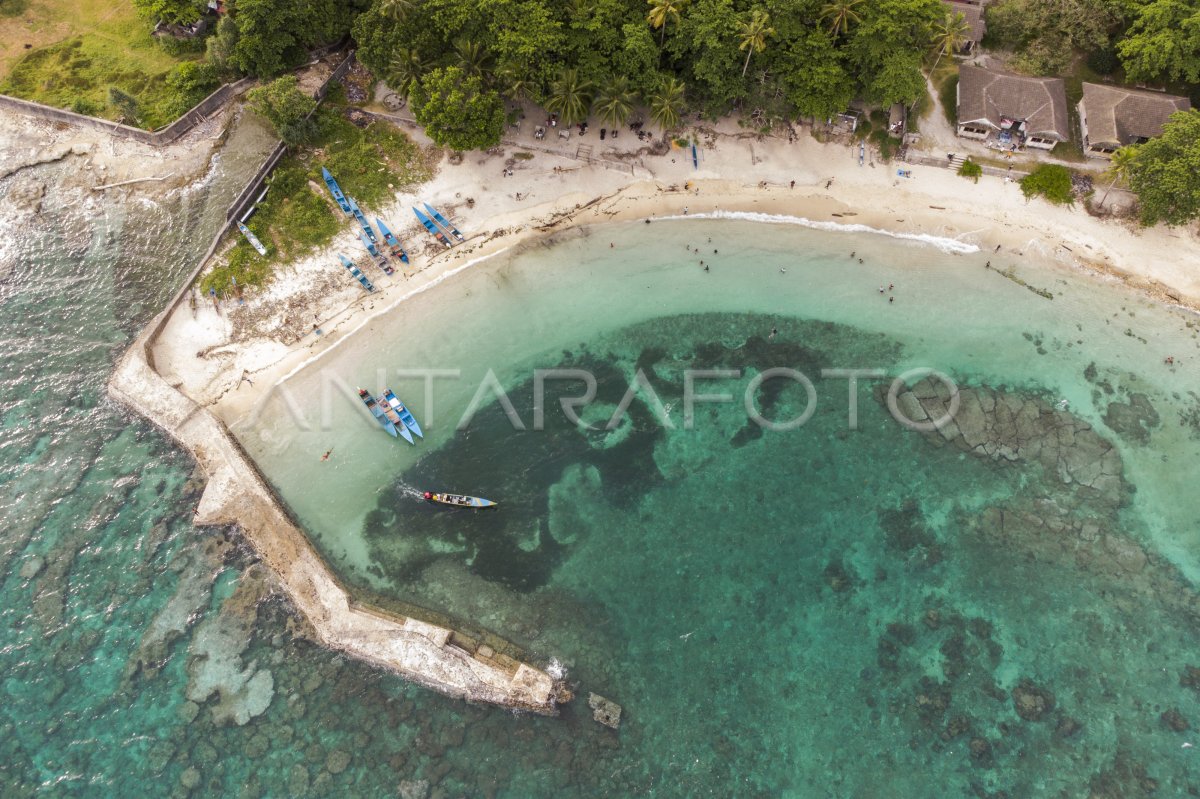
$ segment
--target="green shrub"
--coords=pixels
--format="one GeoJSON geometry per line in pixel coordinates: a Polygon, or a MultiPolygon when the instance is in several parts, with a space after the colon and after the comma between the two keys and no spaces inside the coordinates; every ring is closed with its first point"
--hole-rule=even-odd
{"type": "Polygon", "coordinates": [[[877,149],[881,160],[885,162],[891,161],[894,156],[900,141],[887,133],[886,119],[882,127],[871,132],[870,139],[877,149]]]}
{"type": "Polygon", "coordinates": [[[951,126],[956,127],[958,123],[957,116],[957,90],[959,79],[959,75],[955,75],[945,81],[940,91],[939,98],[943,108],[944,113],[951,126]]]}
{"type": "Polygon", "coordinates": [[[80,97],[76,99],[71,106],[71,110],[78,114],[90,116],[95,116],[102,112],[104,107],[88,99],[80,97]]]}
{"type": "Polygon", "coordinates": [[[1072,205],[1074,201],[1070,171],[1064,166],[1053,164],[1042,164],[1031,173],[1020,180],[1020,185],[1023,193],[1027,199],[1041,195],[1054,204],[1067,205],[1072,205]]]}
{"type": "Polygon", "coordinates": [[[979,178],[983,173],[982,167],[978,164],[968,158],[959,167],[957,174],[965,178],[973,179],[974,183],[978,183],[979,178]]]}

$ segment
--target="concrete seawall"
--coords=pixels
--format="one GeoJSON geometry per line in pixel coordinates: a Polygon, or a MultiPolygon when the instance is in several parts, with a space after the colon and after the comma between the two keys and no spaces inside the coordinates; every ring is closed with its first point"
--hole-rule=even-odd
{"type": "Polygon", "coordinates": [[[222,422],[165,381],[150,364],[146,354],[168,316],[179,306],[174,302],[153,321],[121,359],[108,385],[111,394],[155,423],[193,455],[208,480],[195,516],[197,525],[237,525],[324,645],[391,671],[448,696],[550,715],[556,714],[554,681],[545,671],[513,659],[483,645],[473,646],[447,628],[357,604],[309,543],[222,422]]]}

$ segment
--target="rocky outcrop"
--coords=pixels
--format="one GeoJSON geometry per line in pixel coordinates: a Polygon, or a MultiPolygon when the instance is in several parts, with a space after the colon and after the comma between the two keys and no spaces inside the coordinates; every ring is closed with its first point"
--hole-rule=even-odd
{"type": "Polygon", "coordinates": [[[986,387],[966,388],[958,390],[958,407],[952,415],[953,402],[949,389],[940,381],[925,379],[897,395],[897,406],[913,422],[938,421],[949,415],[950,420],[925,435],[936,444],[953,446],[981,458],[1010,463],[1038,463],[1063,483],[1083,486],[1119,502],[1125,487],[1122,477],[1122,464],[1119,452],[1086,422],[1062,408],[1054,407],[1040,397],[1022,395],[986,387]]]}

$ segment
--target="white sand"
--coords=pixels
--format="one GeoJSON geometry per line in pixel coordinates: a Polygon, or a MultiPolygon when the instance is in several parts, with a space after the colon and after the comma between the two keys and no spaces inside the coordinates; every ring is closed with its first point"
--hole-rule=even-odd
{"type": "MultiPolygon", "coordinates": [[[[694,169],[689,152],[675,148],[664,157],[630,152],[644,144],[628,133],[619,140],[628,163],[609,168],[575,159],[579,138],[550,144],[559,154],[537,150],[533,159],[513,161],[514,176],[503,176],[504,163],[520,148],[506,145],[502,154],[470,153],[456,166],[443,161],[435,178],[414,192],[397,195],[396,202],[380,214],[402,238],[413,259],[406,276],[385,277],[368,262],[350,221],[331,247],[289,268],[270,288],[239,307],[227,303],[221,316],[204,304],[194,320],[183,307],[156,347],[156,360],[186,392],[231,424],[246,414],[265,387],[363,324],[362,320],[470,262],[532,236],[571,225],[717,210],[800,216],[815,221],[865,225],[883,230],[951,238],[989,251],[999,245],[1005,262],[1026,253],[1037,263],[1087,270],[1106,280],[1117,277],[1168,302],[1200,308],[1200,242],[1191,231],[1161,227],[1145,230],[1128,223],[1091,217],[1081,208],[1056,207],[1042,200],[1026,201],[1015,183],[987,175],[976,184],[942,168],[901,164],[858,165],[857,151],[840,144],[822,144],[803,133],[791,144],[784,138],[759,138],[728,123],[698,132],[705,144],[699,169],[694,169]],[[467,242],[446,252],[421,230],[410,209],[418,197],[436,205],[469,237],[467,242]],[[339,251],[357,260],[379,290],[366,296],[335,259],[339,251]],[[270,321],[239,326],[239,313],[270,321]],[[255,382],[237,386],[244,370],[255,382]],[[911,170],[912,178],[897,177],[897,168],[911,170]],[[311,332],[315,322],[325,333],[319,338],[311,332]]],[[[517,141],[547,147],[534,141],[528,120],[517,141]]],[[[602,153],[596,132],[582,138],[602,153]]]]}

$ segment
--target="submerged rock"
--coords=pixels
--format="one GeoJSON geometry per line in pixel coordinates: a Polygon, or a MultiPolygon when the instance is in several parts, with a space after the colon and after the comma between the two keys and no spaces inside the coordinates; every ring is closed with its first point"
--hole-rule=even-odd
{"type": "Polygon", "coordinates": [[[399,799],[428,799],[430,792],[430,783],[426,780],[409,780],[401,781],[398,787],[399,799]]]}
{"type": "Polygon", "coordinates": [[[1015,710],[1020,718],[1027,721],[1040,721],[1055,708],[1055,699],[1053,693],[1047,689],[1039,686],[1028,679],[1023,679],[1012,689],[1012,697],[1015,710]]]}
{"type": "Polygon", "coordinates": [[[1177,708],[1172,708],[1162,713],[1159,720],[1167,727],[1176,732],[1184,732],[1190,729],[1190,725],[1187,720],[1177,708]]]}
{"type": "Polygon", "coordinates": [[[1108,405],[1104,418],[1105,424],[1119,436],[1130,443],[1145,444],[1149,441],[1151,430],[1161,424],[1160,416],[1144,393],[1131,393],[1127,403],[1112,402],[1108,405]]]}
{"type": "Polygon", "coordinates": [[[184,770],[181,774],[179,782],[185,788],[190,791],[194,789],[200,784],[201,778],[201,773],[196,767],[192,766],[184,770]]]}
{"type": "Polygon", "coordinates": [[[589,707],[593,708],[593,716],[596,721],[612,729],[618,729],[622,711],[621,706],[597,694],[590,693],[588,700],[589,707]]]}
{"type": "Polygon", "coordinates": [[[45,559],[38,555],[33,555],[24,561],[19,571],[19,576],[23,579],[31,579],[39,575],[45,567],[46,563],[45,559]]]}
{"type": "Polygon", "coordinates": [[[326,760],[325,769],[332,774],[340,774],[346,769],[351,761],[351,756],[349,752],[341,749],[336,749],[330,752],[326,760]]]}

